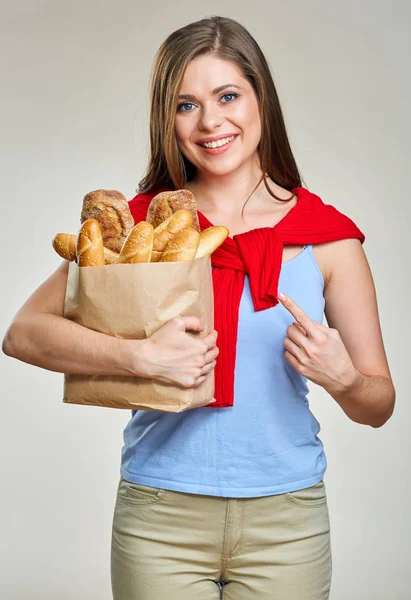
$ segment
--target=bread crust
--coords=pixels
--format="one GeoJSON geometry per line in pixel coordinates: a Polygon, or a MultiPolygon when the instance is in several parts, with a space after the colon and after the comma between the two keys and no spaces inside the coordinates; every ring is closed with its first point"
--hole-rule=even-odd
{"type": "Polygon", "coordinates": [[[200,238],[196,256],[197,259],[206,255],[211,255],[225,240],[229,234],[229,230],[224,226],[212,226],[200,232],[200,238]]]}
{"type": "Polygon", "coordinates": [[[105,247],[103,247],[104,257],[105,263],[106,265],[115,264],[118,262],[119,254],[105,247]]]}
{"type": "Polygon", "coordinates": [[[150,262],[153,248],[154,229],[151,224],[150,224],[145,221],[141,221],[131,230],[125,242],[121,251],[117,263],[133,263],[150,262]]]}
{"type": "Polygon", "coordinates": [[[67,260],[72,261],[76,260],[76,235],[72,234],[63,233],[59,233],[55,235],[52,243],[54,250],[63,258],[67,260]]]}
{"type": "Polygon", "coordinates": [[[151,201],[148,210],[146,220],[153,225],[156,229],[160,223],[168,218],[179,209],[185,209],[190,211],[193,216],[192,228],[199,232],[200,232],[200,226],[197,211],[197,207],[194,195],[188,190],[183,189],[179,190],[160,192],[151,201]]]}
{"type": "MultiPolygon", "coordinates": [[[[56,252],[64,259],[70,261],[76,261],[76,250],[77,236],[73,234],[63,233],[58,233],[54,238],[52,244],[56,252]]],[[[118,261],[119,254],[103,246],[105,265],[114,264],[118,261]]]]}
{"type": "Polygon", "coordinates": [[[154,230],[153,251],[151,258],[151,262],[158,262],[160,259],[165,248],[170,240],[181,230],[189,227],[192,225],[193,217],[191,212],[185,209],[179,209],[170,217],[164,221],[154,230]]]}
{"type": "Polygon", "coordinates": [[[76,243],[77,263],[79,267],[94,266],[102,266],[105,264],[104,259],[103,240],[99,223],[96,219],[89,218],[83,223],[78,234],[76,243]]]}
{"type": "Polygon", "coordinates": [[[115,190],[110,190],[98,189],[88,193],[84,196],[80,220],[82,224],[89,218],[94,218],[100,223],[103,239],[104,246],[119,254],[126,238],[134,225],[134,220],[131,214],[127,200],[124,195],[115,190]]]}
{"type": "Polygon", "coordinates": [[[160,262],[172,262],[189,261],[195,258],[199,242],[200,234],[193,228],[189,227],[181,230],[169,241],[159,261],[160,262]]]}

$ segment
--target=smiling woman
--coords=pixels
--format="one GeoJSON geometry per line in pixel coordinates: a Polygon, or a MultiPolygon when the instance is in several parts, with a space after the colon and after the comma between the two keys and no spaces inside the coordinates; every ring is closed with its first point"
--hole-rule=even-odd
{"type": "MultiPolygon", "coordinates": [[[[225,226],[231,233],[210,257],[214,297],[214,322],[187,315],[182,291],[179,315],[165,323],[145,339],[125,339],[96,331],[71,320],[64,314],[69,269],[67,260],[36,289],[16,315],[5,336],[2,350],[12,357],[44,369],[102,379],[137,377],[144,395],[144,378],[167,394],[190,393],[206,381],[214,381],[214,403],[176,413],[163,410],[134,410],[125,426],[118,487],[112,527],[111,564],[113,600],[218,600],[221,586],[224,600],[328,600],[331,586],[331,539],[325,476],[328,464],[317,418],[309,408],[309,382],[325,390],[325,402],[339,407],[353,422],[378,429],[388,421],[394,409],[395,392],[385,354],[372,275],[363,249],[364,235],[353,221],[304,186],[290,146],[278,97],[266,59],[255,39],[240,23],[228,18],[210,17],[172,31],[158,51],[154,63],[151,96],[149,161],[136,196],[128,204],[135,225],[146,220],[151,201],[159,192],[188,198],[195,228],[203,231],[213,224],[225,226]]],[[[390,473],[378,460],[372,464],[377,484],[390,491],[390,473]]],[[[348,492],[358,504],[355,482],[344,468],[348,492]]],[[[333,180],[342,181],[345,172],[330,175],[333,180]]],[[[392,206],[383,198],[387,220],[392,206]]],[[[272,18],[265,29],[272,36],[272,18]]],[[[313,33],[302,20],[304,32],[313,33]]],[[[347,523],[348,512],[339,517],[347,523]]],[[[316,94],[316,107],[323,98],[316,94]]],[[[358,167],[359,179],[366,172],[358,167]]]]}
{"type": "Polygon", "coordinates": [[[201,229],[217,224],[225,225],[231,234],[211,257],[214,291],[214,325],[219,334],[219,353],[214,372],[216,402],[208,407],[172,414],[135,410],[124,432],[120,485],[113,523],[112,552],[112,579],[114,600],[157,600],[164,597],[218,599],[221,585],[224,600],[283,598],[290,600],[328,600],[331,581],[330,527],[324,478],[327,465],[318,422],[309,409],[307,379],[323,387],[353,421],[380,427],[392,414],[394,394],[380,333],[374,286],[362,246],[365,237],[353,221],[304,187],[289,144],[280,104],[266,60],[255,40],[243,26],[229,18],[213,17],[190,24],[172,33],[159,48],[154,66],[150,118],[151,150],[147,172],[129,206],[136,222],[144,219],[151,200],[160,190],[189,189],[195,196],[201,229]],[[130,495],[147,497],[149,485],[153,502],[137,508],[130,495]],[[325,312],[329,327],[321,324],[325,312]]]}

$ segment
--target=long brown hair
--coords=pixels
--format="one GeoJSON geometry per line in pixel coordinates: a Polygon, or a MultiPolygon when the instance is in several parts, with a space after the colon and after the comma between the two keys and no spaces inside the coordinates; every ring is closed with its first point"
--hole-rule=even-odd
{"type": "Polygon", "coordinates": [[[151,147],[148,168],[136,191],[148,193],[163,189],[181,189],[196,175],[196,167],[183,155],[178,147],[174,130],[179,91],[186,67],[190,61],[201,55],[210,54],[233,63],[253,87],[258,101],[262,128],[258,150],[264,183],[269,193],[279,200],[268,186],[265,175],[269,177],[277,184],[289,190],[301,185],[301,177],[294,158],[287,135],[281,107],[268,64],[258,44],[247,30],[238,22],[229,18],[214,16],[189,24],[171,33],[160,47],[157,53],[152,74],[150,128],[150,141],[151,147]]]}

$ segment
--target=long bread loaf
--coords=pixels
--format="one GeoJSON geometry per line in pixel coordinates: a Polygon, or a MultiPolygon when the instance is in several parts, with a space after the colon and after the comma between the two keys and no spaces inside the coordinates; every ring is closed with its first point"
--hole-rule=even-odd
{"type": "Polygon", "coordinates": [[[90,266],[100,266],[104,265],[104,255],[102,234],[100,226],[98,221],[90,218],[83,223],[77,236],[76,245],[77,263],[79,267],[90,266]]]}
{"type": "Polygon", "coordinates": [[[125,241],[122,248],[117,263],[133,263],[150,262],[153,246],[154,231],[153,226],[145,221],[142,221],[133,227],[125,241]]]}
{"type": "MultiPolygon", "coordinates": [[[[54,238],[52,244],[56,252],[63,258],[69,261],[76,261],[76,244],[77,236],[73,234],[59,233],[54,238]]],[[[103,246],[105,265],[114,264],[118,261],[119,254],[103,246]]]]}
{"type": "Polygon", "coordinates": [[[191,226],[193,221],[193,217],[191,212],[185,209],[180,209],[167,219],[158,225],[154,230],[153,251],[151,259],[151,262],[158,262],[160,259],[167,245],[174,236],[180,231],[191,226]]]}
{"type": "Polygon", "coordinates": [[[199,242],[200,235],[194,228],[188,228],[180,231],[169,241],[161,257],[159,262],[173,262],[194,260],[196,254],[199,242]]]}

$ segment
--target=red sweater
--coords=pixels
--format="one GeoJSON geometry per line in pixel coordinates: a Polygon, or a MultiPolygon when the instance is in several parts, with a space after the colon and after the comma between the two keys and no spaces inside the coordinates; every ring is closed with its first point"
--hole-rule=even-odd
{"type": "MultiPolygon", "coordinates": [[[[203,408],[214,408],[234,406],[234,376],[239,309],[244,283],[245,274],[249,275],[250,287],[255,311],[274,307],[278,302],[278,283],[282,262],[282,251],[285,244],[307,245],[349,238],[358,238],[363,244],[365,237],[352,220],[330,205],[325,204],[319,197],[301,186],[292,190],[297,196],[297,204],[273,227],[263,227],[229,237],[223,243],[211,256],[213,271],[215,329],[218,331],[218,343],[219,353],[215,370],[215,402],[203,408]]],[[[136,224],[146,218],[148,207],[152,199],[158,192],[147,194],[137,194],[129,203],[130,210],[136,224]]],[[[199,211],[198,213],[201,231],[214,225],[199,211]]]]}

